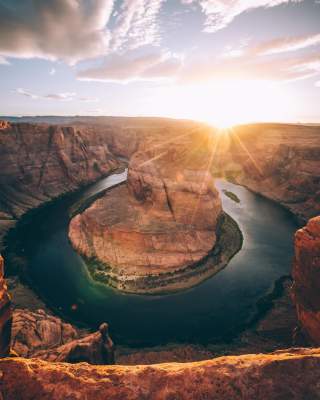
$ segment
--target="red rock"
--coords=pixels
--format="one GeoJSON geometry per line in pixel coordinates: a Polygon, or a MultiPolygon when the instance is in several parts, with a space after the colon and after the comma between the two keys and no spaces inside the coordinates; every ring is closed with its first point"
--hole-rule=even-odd
{"type": "Polygon", "coordinates": [[[223,152],[219,168],[229,176],[233,175],[235,181],[253,191],[271,199],[283,205],[296,215],[300,221],[304,222],[320,213],[320,183],[319,179],[320,163],[320,126],[312,126],[277,124],[253,124],[236,127],[231,130],[229,137],[230,143],[223,152]]]}
{"type": "Polygon", "coordinates": [[[93,182],[114,170],[119,164],[111,154],[101,129],[94,132],[88,127],[65,127],[20,123],[18,124],[6,124],[0,131],[0,249],[2,236],[25,212],[59,196],[93,182]]]}
{"type": "Polygon", "coordinates": [[[59,363],[51,363],[35,359],[9,358],[0,360],[0,392],[5,400],[50,400],[82,399],[91,400],[179,400],[212,399],[226,400],[315,399],[319,399],[320,363],[320,349],[290,349],[270,354],[255,354],[240,356],[228,356],[200,362],[178,364],[171,363],[143,366],[93,366],[86,363],[75,364],[59,363]]]}
{"type": "Polygon", "coordinates": [[[65,344],[79,338],[81,334],[72,325],[64,322],[59,318],[48,314],[43,310],[38,310],[35,312],[23,309],[15,309],[13,314],[12,333],[11,347],[19,356],[28,357],[34,356],[34,354],[42,350],[48,350],[65,344]]]}
{"type": "Polygon", "coordinates": [[[7,291],[7,287],[5,283],[4,276],[4,266],[3,259],[0,254],[0,358],[7,355],[9,353],[11,332],[12,312],[11,303],[10,298],[7,291]]]}
{"type": "Polygon", "coordinates": [[[145,289],[136,282],[148,279],[153,276],[160,277],[182,270],[203,259],[215,245],[217,224],[222,211],[219,195],[213,185],[211,174],[205,169],[206,161],[193,158],[186,167],[181,168],[181,155],[185,149],[173,148],[164,155],[155,151],[137,153],[130,159],[128,183],[112,190],[112,195],[108,192],[90,207],[71,221],[69,229],[69,236],[75,249],[89,258],[95,258],[108,266],[107,274],[115,279],[117,287],[128,291],[127,281],[134,281],[136,286],[131,286],[130,291],[138,292],[145,289]]]}
{"type": "Polygon", "coordinates": [[[294,285],[293,286],[293,298],[296,305],[298,317],[304,331],[312,342],[317,345],[320,345],[320,216],[309,220],[306,226],[296,232],[295,239],[295,258],[293,272],[294,285]]]}

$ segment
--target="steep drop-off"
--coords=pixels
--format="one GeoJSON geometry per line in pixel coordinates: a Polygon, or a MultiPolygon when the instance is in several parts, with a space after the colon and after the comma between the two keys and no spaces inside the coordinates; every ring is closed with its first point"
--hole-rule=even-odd
{"type": "Polygon", "coordinates": [[[293,298],[296,305],[298,318],[301,324],[304,333],[314,345],[320,345],[320,216],[309,220],[306,226],[296,232],[295,239],[295,258],[293,272],[294,285],[293,286],[293,298]]]}
{"type": "Polygon", "coordinates": [[[8,229],[26,212],[46,202],[63,194],[95,181],[99,178],[106,175],[119,166],[119,162],[113,157],[108,148],[108,143],[102,130],[95,131],[88,127],[66,127],[43,125],[33,125],[24,123],[18,124],[3,123],[0,128],[0,248],[2,243],[2,239],[8,229]]]}
{"type": "Polygon", "coordinates": [[[12,314],[11,304],[9,296],[7,291],[7,287],[4,278],[4,266],[3,259],[0,254],[0,358],[7,355],[9,352],[11,332],[12,314]]]}
{"type": "Polygon", "coordinates": [[[301,222],[305,222],[311,217],[318,215],[320,211],[320,126],[313,126],[274,124],[258,124],[254,125],[246,125],[233,128],[228,134],[227,153],[223,149],[221,157],[222,162],[218,167],[229,177],[253,191],[261,194],[283,205],[296,215],[301,222]]]}

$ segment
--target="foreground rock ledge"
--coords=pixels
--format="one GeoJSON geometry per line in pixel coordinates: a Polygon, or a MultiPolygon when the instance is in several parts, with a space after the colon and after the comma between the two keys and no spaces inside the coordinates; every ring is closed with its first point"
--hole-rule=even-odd
{"type": "Polygon", "coordinates": [[[177,399],[181,400],[208,399],[256,399],[320,399],[320,348],[316,349],[292,349],[271,354],[249,355],[233,357],[223,357],[202,362],[181,364],[175,363],[160,364],[148,366],[94,366],[84,363],[74,365],[63,363],[50,363],[35,359],[7,358],[0,361],[0,393],[5,400],[84,399],[90,400],[109,399],[152,400],[177,399]]]}

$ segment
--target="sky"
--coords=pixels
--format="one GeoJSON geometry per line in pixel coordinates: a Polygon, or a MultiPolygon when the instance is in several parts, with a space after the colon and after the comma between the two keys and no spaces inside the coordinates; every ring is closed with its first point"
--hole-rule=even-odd
{"type": "Polygon", "coordinates": [[[0,115],[94,115],[159,116],[196,119],[220,126],[259,121],[300,122],[320,122],[320,0],[0,0],[0,115]]]}

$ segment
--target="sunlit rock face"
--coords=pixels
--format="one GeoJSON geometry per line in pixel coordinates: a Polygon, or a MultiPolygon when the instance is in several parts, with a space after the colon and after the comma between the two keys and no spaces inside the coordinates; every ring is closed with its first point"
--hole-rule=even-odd
{"type": "Polygon", "coordinates": [[[53,399],[57,400],[74,399],[101,400],[99,399],[162,400],[176,399],[183,400],[208,399],[233,400],[254,399],[258,400],[281,399],[319,399],[320,363],[320,349],[291,349],[270,354],[257,354],[225,357],[194,363],[171,363],[143,366],[95,366],[84,363],[75,365],[63,363],[49,363],[41,360],[16,358],[0,360],[1,381],[0,392],[5,400],[15,400],[20,398],[34,400],[53,399]]]}
{"type": "Polygon", "coordinates": [[[11,304],[4,278],[4,266],[3,259],[0,254],[0,357],[6,356],[8,354],[10,346],[11,329],[12,313],[11,304]]]}
{"type": "Polygon", "coordinates": [[[43,310],[38,310],[34,312],[24,309],[16,309],[13,314],[12,330],[11,347],[19,356],[28,357],[34,356],[37,352],[54,348],[65,344],[75,339],[79,338],[79,332],[71,325],[62,321],[60,318],[48,314],[43,310]]]}
{"type": "Polygon", "coordinates": [[[99,178],[106,175],[119,165],[110,152],[102,131],[96,131],[88,127],[66,127],[28,124],[24,123],[14,124],[3,122],[0,131],[0,244],[1,238],[9,227],[13,226],[16,220],[27,211],[62,194],[74,190],[99,178]]]}
{"type": "Polygon", "coordinates": [[[228,151],[222,155],[223,161],[222,169],[237,182],[252,190],[278,202],[293,212],[303,222],[320,213],[320,180],[319,176],[320,166],[320,126],[311,126],[276,124],[256,124],[236,127],[228,132],[229,142],[228,151]]]}
{"type": "Polygon", "coordinates": [[[295,257],[293,273],[294,282],[293,289],[293,297],[296,305],[298,317],[304,331],[313,344],[320,345],[320,216],[309,220],[305,227],[297,231],[295,237],[295,257]]]}
{"type": "Polygon", "coordinates": [[[107,274],[115,279],[115,285],[120,289],[127,289],[121,285],[139,279],[147,279],[151,276],[174,273],[202,259],[215,246],[217,225],[221,210],[221,203],[210,174],[205,167],[206,163],[198,157],[189,158],[183,151],[188,149],[172,147],[164,154],[155,150],[136,153],[130,160],[128,182],[108,192],[83,213],[74,217],[70,224],[69,236],[75,249],[88,258],[96,258],[108,267],[107,274]]]}

